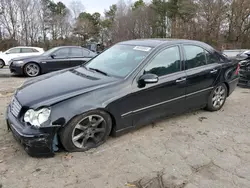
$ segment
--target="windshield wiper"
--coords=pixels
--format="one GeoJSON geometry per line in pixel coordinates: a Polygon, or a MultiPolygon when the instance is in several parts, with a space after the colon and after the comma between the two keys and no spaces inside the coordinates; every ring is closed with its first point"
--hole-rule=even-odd
{"type": "Polygon", "coordinates": [[[93,70],[102,74],[106,76],[108,76],[108,74],[107,73],[95,68],[90,68],[88,69],[93,70]]]}

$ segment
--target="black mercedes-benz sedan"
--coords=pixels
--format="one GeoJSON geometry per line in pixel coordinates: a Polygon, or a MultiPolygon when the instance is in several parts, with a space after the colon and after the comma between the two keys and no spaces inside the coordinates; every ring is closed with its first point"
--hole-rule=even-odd
{"type": "Polygon", "coordinates": [[[84,48],[77,46],[59,46],[61,47],[56,47],[49,50],[42,54],[37,56],[23,57],[15,58],[11,60],[9,68],[12,74],[13,73],[19,75],[24,75],[30,77],[35,77],[41,74],[42,74],[63,69],[77,66],[82,64],[86,62],[97,55],[97,54],[85,48],[84,48]]]}
{"type": "Polygon", "coordinates": [[[58,149],[58,145],[70,152],[83,151],[96,147],[104,143],[110,135],[117,136],[163,117],[184,112],[193,109],[205,108],[210,111],[216,111],[222,108],[227,98],[234,90],[238,82],[238,76],[239,66],[237,62],[232,62],[208,45],[199,41],[181,40],[146,39],[121,42],[111,47],[82,66],[51,73],[29,80],[17,89],[7,110],[7,125],[14,135],[22,144],[27,152],[32,156],[53,155],[58,149]]]}

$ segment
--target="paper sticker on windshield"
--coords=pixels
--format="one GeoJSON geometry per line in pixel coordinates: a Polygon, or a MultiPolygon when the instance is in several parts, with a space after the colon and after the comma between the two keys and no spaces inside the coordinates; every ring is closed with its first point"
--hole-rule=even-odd
{"type": "Polygon", "coordinates": [[[147,52],[151,50],[151,48],[149,47],[139,46],[137,46],[132,49],[137,50],[138,50],[147,52]]]}

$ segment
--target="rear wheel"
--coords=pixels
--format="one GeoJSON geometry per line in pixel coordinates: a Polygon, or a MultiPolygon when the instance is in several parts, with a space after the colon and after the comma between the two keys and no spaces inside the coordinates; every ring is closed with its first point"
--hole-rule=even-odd
{"type": "Polygon", "coordinates": [[[40,69],[39,65],[35,63],[29,63],[25,65],[24,70],[24,74],[27,76],[31,77],[35,77],[39,75],[41,70],[40,69]]]}
{"type": "Polygon", "coordinates": [[[0,68],[2,68],[6,65],[5,64],[3,60],[0,60],[0,68]]]}
{"type": "Polygon", "coordinates": [[[112,121],[109,115],[105,112],[98,110],[93,110],[95,111],[88,112],[78,116],[72,119],[66,127],[64,127],[60,133],[60,139],[62,144],[67,151],[72,152],[81,152],[89,150],[89,149],[98,147],[106,141],[110,133],[112,125],[112,121]]]}
{"type": "Polygon", "coordinates": [[[225,84],[224,83],[220,83],[222,84],[217,85],[213,91],[211,93],[209,97],[207,106],[207,110],[212,111],[216,111],[220,110],[223,106],[226,100],[227,96],[227,91],[228,93],[227,89],[228,90],[225,84]]]}

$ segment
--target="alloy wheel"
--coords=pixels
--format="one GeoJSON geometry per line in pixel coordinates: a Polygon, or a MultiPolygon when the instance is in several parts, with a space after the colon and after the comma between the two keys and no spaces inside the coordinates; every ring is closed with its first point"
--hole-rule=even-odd
{"type": "Polygon", "coordinates": [[[103,137],[105,136],[106,126],[106,122],[103,117],[102,117],[98,115],[90,115],[86,117],[79,121],[73,130],[72,135],[72,141],[75,146],[76,147],[82,149],[91,147],[97,144],[102,141],[103,137]]]}
{"type": "Polygon", "coordinates": [[[226,98],[226,91],[224,87],[222,86],[218,86],[214,91],[212,99],[212,103],[214,108],[219,108],[223,105],[226,98]]]}
{"type": "Polygon", "coordinates": [[[29,64],[25,67],[25,72],[28,76],[33,77],[37,76],[39,74],[40,70],[39,66],[33,63],[29,64]]]}

